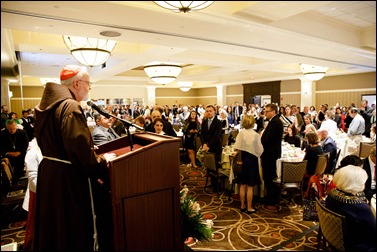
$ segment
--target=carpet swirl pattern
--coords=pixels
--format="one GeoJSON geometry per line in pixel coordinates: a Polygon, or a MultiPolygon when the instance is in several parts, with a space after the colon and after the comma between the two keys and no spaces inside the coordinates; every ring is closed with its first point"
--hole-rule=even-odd
{"type": "Polygon", "coordinates": [[[254,196],[253,204],[258,211],[252,214],[248,214],[239,210],[240,202],[234,194],[231,198],[228,192],[220,192],[218,197],[210,186],[204,192],[205,180],[203,168],[196,169],[185,165],[180,165],[180,184],[183,188],[185,184],[189,188],[190,192],[201,206],[204,218],[213,220],[214,226],[213,225],[214,233],[212,241],[208,242],[201,242],[193,239],[187,244],[192,250],[197,251],[236,250],[263,251],[275,251],[280,250],[291,251],[306,251],[317,250],[317,236],[318,226],[316,222],[302,220],[302,207],[295,202],[300,197],[294,197],[293,201],[288,204],[282,203],[280,212],[272,211],[265,209],[258,201],[258,197],[254,196]]]}

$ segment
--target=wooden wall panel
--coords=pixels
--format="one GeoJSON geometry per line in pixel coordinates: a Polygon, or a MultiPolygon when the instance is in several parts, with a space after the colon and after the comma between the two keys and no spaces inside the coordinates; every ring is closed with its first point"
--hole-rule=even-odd
{"type": "Polygon", "coordinates": [[[286,106],[285,105],[287,104],[300,106],[301,100],[301,94],[297,93],[298,94],[281,94],[281,96],[280,105],[286,106]]]}
{"type": "Polygon", "coordinates": [[[376,92],[374,91],[350,91],[346,92],[317,92],[316,95],[316,109],[319,109],[320,105],[324,104],[328,104],[329,106],[333,106],[337,103],[338,103],[342,106],[350,106],[351,103],[355,103],[356,107],[359,107],[360,105],[362,95],[369,94],[376,94],[376,92]]]}

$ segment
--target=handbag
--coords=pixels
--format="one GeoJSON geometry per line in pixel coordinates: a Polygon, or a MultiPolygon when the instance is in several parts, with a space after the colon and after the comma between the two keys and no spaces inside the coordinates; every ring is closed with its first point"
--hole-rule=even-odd
{"type": "MultiPolygon", "coordinates": [[[[322,187],[320,189],[315,187],[318,185],[314,182],[308,185],[308,189],[303,200],[303,220],[306,221],[314,221],[318,222],[318,216],[316,208],[316,202],[315,197],[319,198],[321,203],[325,206],[325,201],[320,197],[321,193],[322,187]]],[[[311,176],[314,177],[316,176],[311,176]]]]}

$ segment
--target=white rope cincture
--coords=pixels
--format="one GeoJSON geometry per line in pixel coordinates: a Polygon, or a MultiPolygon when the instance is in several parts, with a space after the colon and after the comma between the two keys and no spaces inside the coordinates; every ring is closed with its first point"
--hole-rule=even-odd
{"type": "Polygon", "coordinates": [[[94,207],[94,203],[92,194],[91,183],[89,178],[88,177],[89,186],[89,190],[90,194],[91,204],[93,220],[93,224],[94,232],[93,236],[94,240],[93,249],[94,251],[98,251],[99,246],[98,245],[98,238],[96,226],[96,217],[94,207]]]}
{"type": "Polygon", "coordinates": [[[42,157],[49,160],[65,163],[68,164],[73,164],[71,162],[66,160],[62,160],[57,158],[45,156],[42,157]]]}
{"type": "MultiPolygon", "coordinates": [[[[94,251],[98,251],[99,246],[98,245],[98,238],[96,226],[96,217],[94,208],[94,204],[92,192],[91,183],[89,177],[88,179],[89,187],[89,191],[90,195],[91,205],[93,220],[93,224],[94,232],[93,236],[94,240],[93,249],[94,251]]],[[[50,160],[64,163],[68,164],[72,164],[70,161],[58,159],[53,157],[43,156],[43,158],[50,160]]]]}

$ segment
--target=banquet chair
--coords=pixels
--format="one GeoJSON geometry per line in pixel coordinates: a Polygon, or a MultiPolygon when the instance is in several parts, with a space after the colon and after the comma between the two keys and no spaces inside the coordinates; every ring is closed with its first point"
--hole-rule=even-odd
{"type": "Polygon", "coordinates": [[[172,124],[173,128],[176,132],[179,132],[181,127],[179,124],[172,124]]]}
{"type": "Polygon", "coordinates": [[[323,153],[325,154],[320,154],[318,155],[318,159],[316,167],[314,174],[318,176],[318,178],[321,178],[323,174],[327,171],[328,171],[329,163],[329,161],[330,153],[323,153]]]}
{"type": "Polygon", "coordinates": [[[222,137],[223,137],[222,140],[222,147],[224,147],[228,145],[229,135],[230,134],[223,134],[222,137]]]}
{"type": "Polygon", "coordinates": [[[233,176],[232,183],[229,195],[230,198],[232,196],[230,195],[234,192],[235,188],[235,184],[239,184],[241,181],[242,165],[241,151],[237,151],[237,152],[232,158],[232,166],[233,176]]]}
{"type": "Polygon", "coordinates": [[[12,167],[7,158],[3,158],[1,161],[2,166],[1,169],[1,213],[2,219],[10,220],[15,218],[17,216],[22,212],[22,206],[24,198],[26,193],[27,185],[28,180],[26,175],[26,180],[22,178],[16,183],[13,180],[13,171],[12,167]]]}
{"type": "Polygon", "coordinates": [[[368,157],[370,155],[370,151],[375,145],[376,147],[376,143],[374,142],[360,142],[359,151],[358,156],[363,159],[364,158],[368,157]]]}
{"type": "Polygon", "coordinates": [[[329,209],[316,197],[316,209],[318,216],[319,223],[318,238],[317,250],[321,249],[324,251],[330,248],[330,250],[343,251],[347,251],[346,224],[346,220],[345,216],[339,214],[334,212],[329,209]]]}
{"type": "Polygon", "coordinates": [[[225,178],[229,178],[229,174],[228,174],[219,166],[221,165],[216,163],[215,154],[213,153],[203,152],[203,164],[202,162],[203,168],[207,169],[206,170],[206,181],[204,189],[204,191],[206,191],[208,184],[209,177],[211,177],[211,179],[215,179],[217,181],[212,181],[212,184],[216,184],[216,188],[214,188],[217,192],[217,196],[219,196],[220,183],[222,182],[224,188],[225,184],[225,178]]]}
{"type": "Polygon", "coordinates": [[[303,201],[303,182],[305,171],[306,173],[307,159],[302,161],[296,162],[282,161],[281,165],[282,169],[280,178],[273,180],[278,185],[280,190],[279,194],[279,198],[277,210],[279,214],[280,208],[281,198],[283,191],[290,191],[288,205],[292,200],[293,191],[299,191],[301,196],[301,200],[303,201]]]}
{"type": "Polygon", "coordinates": [[[334,174],[336,168],[337,168],[341,152],[341,150],[338,146],[337,149],[335,163],[335,169],[331,172],[329,173],[334,174]]]}

